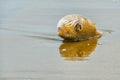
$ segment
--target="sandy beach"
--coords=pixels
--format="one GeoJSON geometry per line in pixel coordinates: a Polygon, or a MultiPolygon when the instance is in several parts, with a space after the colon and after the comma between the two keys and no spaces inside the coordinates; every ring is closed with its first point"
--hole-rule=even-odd
{"type": "Polygon", "coordinates": [[[0,3],[0,80],[120,80],[120,43],[120,0],[65,0],[1,0],[0,3]],[[61,38],[56,35],[57,31],[57,24],[60,19],[64,16],[69,14],[79,14],[84,16],[88,18],[96,24],[98,30],[100,30],[104,32],[103,36],[99,39],[91,42],[88,41],[80,43],[63,43],[61,38]],[[83,51],[88,54],[79,54],[80,58],[70,58],[75,56],[78,51],[83,51]],[[74,49],[67,52],[61,52],[68,49],[74,49]],[[89,44],[93,47],[90,48],[84,45],[89,44]],[[73,52],[70,56],[69,54],[72,50],[73,52]]]}

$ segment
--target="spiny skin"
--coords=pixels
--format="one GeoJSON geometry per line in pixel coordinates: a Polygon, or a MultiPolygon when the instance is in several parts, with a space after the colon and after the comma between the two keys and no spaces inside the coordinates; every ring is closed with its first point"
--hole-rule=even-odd
{"type": "Polygon", "coordinates": [[[94,23],[93,23],[88,19],[84,17],[77,14],[72,14],[74,15],[68,15],[64,17],[59,21],[57,26],[58,28],[58,35],[66,40],[84,40],[88,39],[92,37],[99,36],[99,38],[102,34],[96,30],[96,27],[94,23]],[[80,29],[79,27],[78,31],[74,29],[78,28],[74,25],[78,25],[79,26],[80,24],[80,29]]]}

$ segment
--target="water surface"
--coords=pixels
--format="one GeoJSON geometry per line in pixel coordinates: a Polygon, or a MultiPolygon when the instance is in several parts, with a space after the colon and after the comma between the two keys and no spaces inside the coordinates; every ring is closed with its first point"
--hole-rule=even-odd
{"type": "MultiPolygon", "coordinates": [[[[120,36],[120,1],[118,0],[99,0],[101,1],[94,0],[88,1],[90,0],[43,0],[45,1],[39,0],[1,0],[0,3],[0,80],[119,80],[120,78],[120,62],[119,64],[120,58],[119,59],[120,53],[120,42],[119,44],[120,39],[119,34],[120,36]],[[65,53],[66,54],[61,54],[61,47],[63,52],[67,49],[71,49],[68,47],[73,46],[77,47],[75,45],[70,43],[63,43],[61,38],[60,38],[56,35],[57,31],[56,25],[60,18],[68,14],[73,14],[75,13],[80,14],[90,19],[94,22],[96,23],[97,28],[104,31],[110,32],[112,33],[105,33],[94,45],[93,49],[88,50],[88,51],[92,50],[88,57],[84,59],[74,60],[66,59],[64,55],[68,55],[65,53]],[[63,47],[66,46],[65,48],[63,47]]],[[[88,42],[83,42],[82,44],[86,44],[88,42]]],[[[77,50],[80,52],[78,49],[74,49],[77,50]]],[[[81,43],[80,45],[76,45],[81,46],[81,43]]]]}

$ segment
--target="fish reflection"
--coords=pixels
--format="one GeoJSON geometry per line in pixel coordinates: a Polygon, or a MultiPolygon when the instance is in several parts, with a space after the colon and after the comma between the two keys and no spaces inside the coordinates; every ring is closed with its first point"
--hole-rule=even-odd
{"type": "Polygon", "coordinates": [[[64,43],[60,45],[59,50],[61,56],[67,60],[84,60],[88,58],[86,57],[90,57],[89,56],[95,49],[97,45],[98,39],[92,39],[88,40],[79,42],[62,42],[64,43]]]}

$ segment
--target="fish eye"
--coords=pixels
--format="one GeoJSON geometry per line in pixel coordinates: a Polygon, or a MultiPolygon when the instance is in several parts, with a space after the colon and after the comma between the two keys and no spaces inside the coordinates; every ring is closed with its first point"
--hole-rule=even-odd
{"type": "Polygon", "coordinates": [[[82,25],[79,23],[77,23],[77,25],[76,23],[74,27],[75,31],[80,32],[82,29],[82,25]]]}

